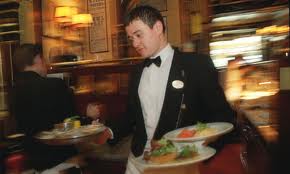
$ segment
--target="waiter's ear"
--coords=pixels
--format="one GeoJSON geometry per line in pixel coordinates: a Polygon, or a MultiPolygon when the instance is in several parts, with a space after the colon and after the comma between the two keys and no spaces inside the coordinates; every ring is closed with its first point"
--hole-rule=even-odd
{"type": "Polygon", "coordinates": [[[158,34],[162,34],[163,32],[163,26],[161,21],[156,21],[156,22],[153,27],[153,28],[158,34]]]}
{"type": "Polygon", "coordinates": [[[42,64],[43,62],[43,61],[40,56],[39,54],[35,56],[33,62],[35,64],[42,64]]]}

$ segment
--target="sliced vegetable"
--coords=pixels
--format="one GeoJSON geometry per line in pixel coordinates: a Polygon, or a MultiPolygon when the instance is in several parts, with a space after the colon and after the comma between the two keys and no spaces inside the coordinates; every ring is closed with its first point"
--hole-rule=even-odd
{"type": "Polygon", "coordinates": [[[195,135],[196,131],[194,130],[184,129],[176,136],[179,138],[186,138],[193,137],[195,135]]]}
{"type": "Polygon", "coordinates": [[[64,118],[64,122],[68,122],[76,120],[80,118],[81,117],[77,115],[75,116],[69,117],[65,119],[64,118]]]}

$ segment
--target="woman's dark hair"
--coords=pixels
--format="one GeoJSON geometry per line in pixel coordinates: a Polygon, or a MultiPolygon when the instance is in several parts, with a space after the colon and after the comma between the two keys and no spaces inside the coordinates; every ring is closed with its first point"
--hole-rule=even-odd
{"type": "Polygon", "coordinates": [[[12,58],[13,60],[13,64],[15,68],[19,71],[23,71],[26,66],[34,65],[33,64],[33,62],[36,56],[39,54],[41,55],[42,53],[42,49],[41,45],[37,44],[34,44],[26,43],[21,45],[15,49],[14,54],[12,58]]]}
{"type": "Polygon", "coordinates": [[[165,24],[162,16],[160,12],[156,9],[152,7],[147,5],[142,5],[144,6],[138,6],[130,11],[125,17],[124,19],[124,23],[125,27],[129,25],[132,21],[136,20],[140,20],[146,24],[151,28],[153,28],[154,24],[158,21],[159,21],[162,23],[163,29],[163,33],[165,33],[165,24]]]}

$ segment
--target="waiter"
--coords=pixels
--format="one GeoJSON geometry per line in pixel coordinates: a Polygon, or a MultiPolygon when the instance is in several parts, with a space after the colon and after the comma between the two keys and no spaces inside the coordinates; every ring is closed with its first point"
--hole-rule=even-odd
{"type": "Polygon", "coordinates": [[[189,53],[183,53],[174,48],[168,43],[165,31],[166,30],[163,18],[159,11],[152,7],[148,6],[138,6],[128,13],[125,20],[125,27],[128,37],[136,51],[143,57],[146,58],[144,62],[138,65],[136,71],[132,75],[129,91],[128,105],[127,112],[120,122],[116,123],[112,123],[108,125],[111,129],[113,135],[108,142],[115,143],[128,134],[133,133],[133,137],[131,147],[131,152],[127,165],[126,174],[135,174],[139,172],[131,160],[142,155],[145,149],[150,149],[150,142],[154,139],[159,139],[166,133],[175,129],[186,126],[196,124],[197,121],[204,122],[213,122],[222,121],[235,123],[235,113],[226,100],[223,90],[219,84],[218,79],[218,74],[210,57],[205,55],[189,53]]]}
{"type": "MultiPolygon", "coordinates": [[[[16,48],[13,57],[13,65],[17,72],[12,94],[12,111],[15,117],[18,131],[24,133],[26,136],[24,146],[29,155],[32,167],[40,171],[53,167],[67,160],[77,154],[78,154],[78,150],[73,145],[55,146],[51,146],[35,141],[33,137],[40,131],[46,131],[52,129],[54,124],[62,122],[65,118],[76,115],[73,100],[73,92],[62,79],[56,78],[51,78],[47,77],[47,66],[42,54],[42,49],[41,45],[28,43],[25,43],[16,48]]],[[[98,107],[88,105],[86,116],[93,118],[100,115],[98,107]]]]}

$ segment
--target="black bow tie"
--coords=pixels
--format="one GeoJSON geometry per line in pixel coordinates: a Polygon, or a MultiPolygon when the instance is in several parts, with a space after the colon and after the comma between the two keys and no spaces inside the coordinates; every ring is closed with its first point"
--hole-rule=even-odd
{"type": "Polygon", "coordinates": [[[159,55],[158,57],[152,59],[148,58],[145,59],[144,65],[147,67],[149,67],[153,62],[156,66],[160,67],[161,63],[161,59],[159,55]]]}

